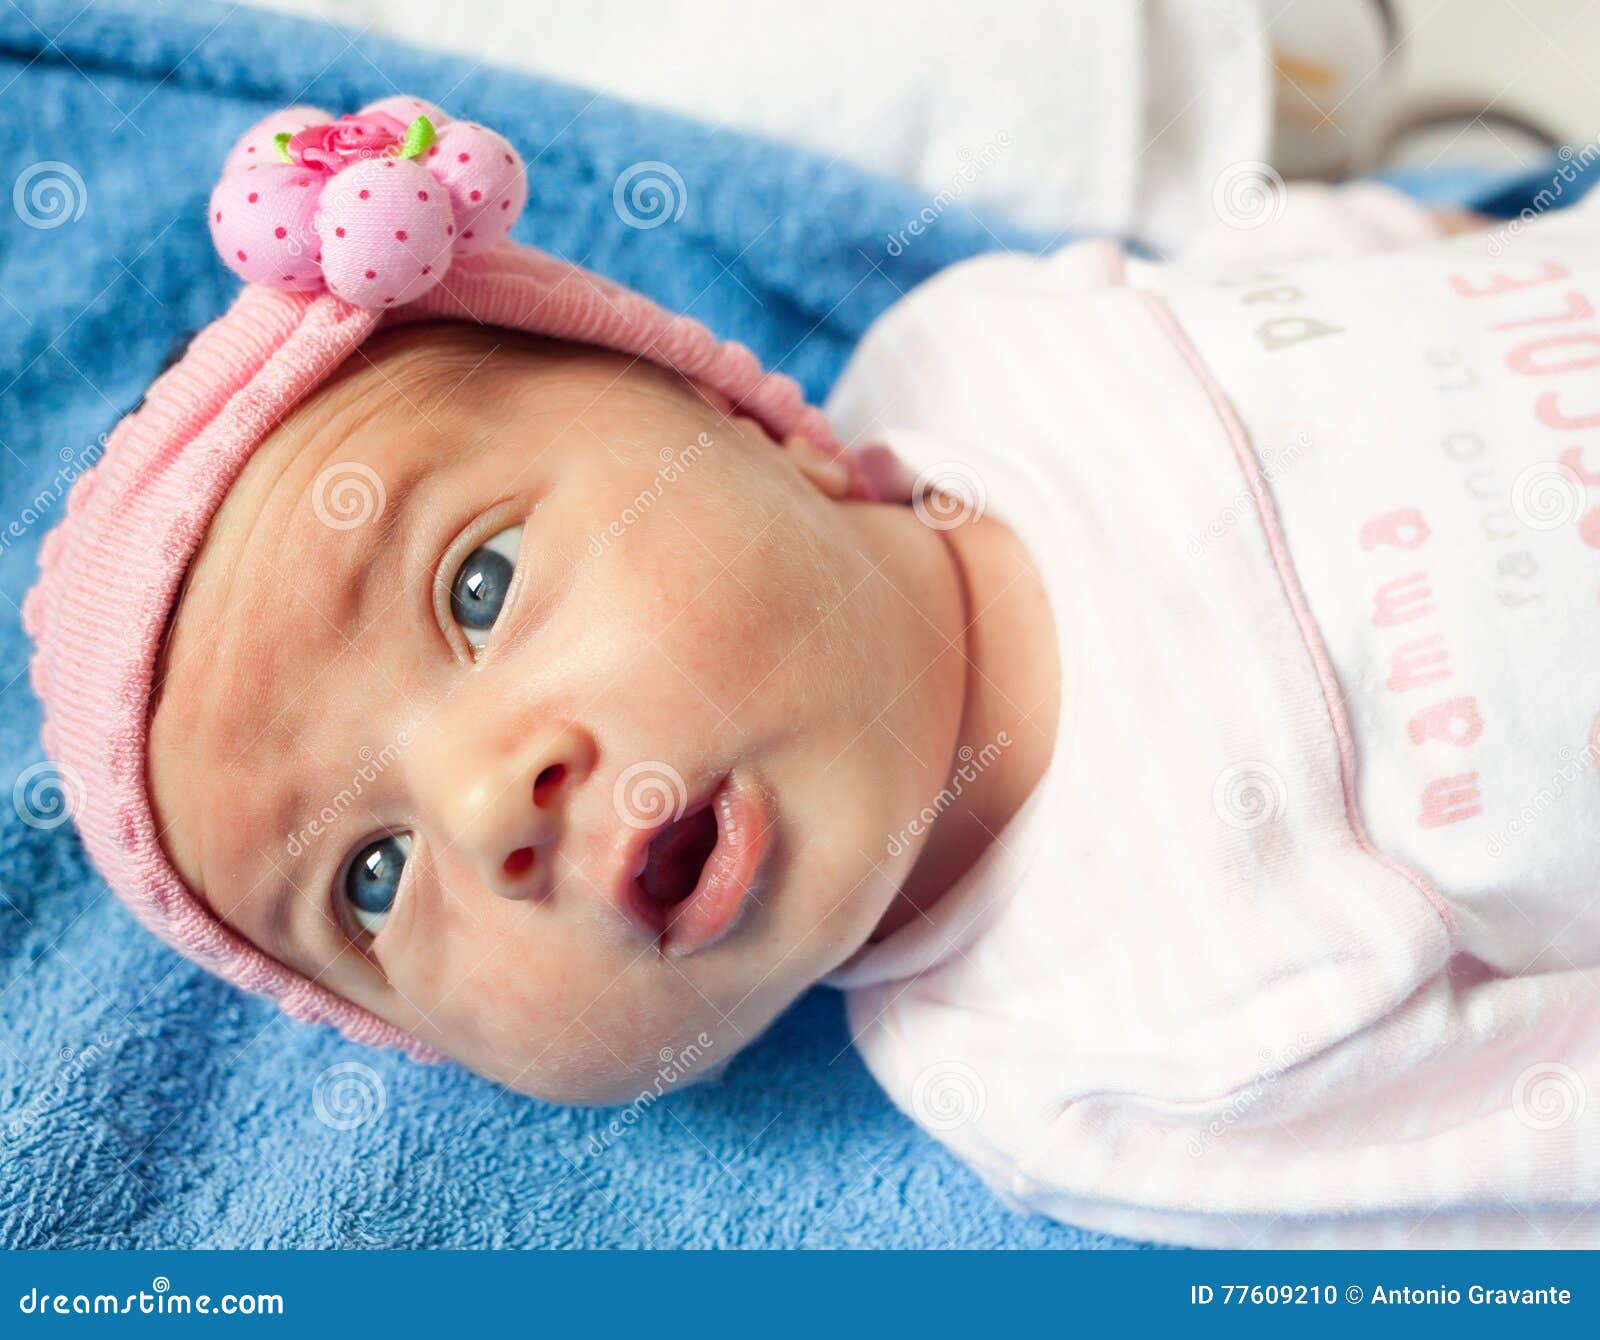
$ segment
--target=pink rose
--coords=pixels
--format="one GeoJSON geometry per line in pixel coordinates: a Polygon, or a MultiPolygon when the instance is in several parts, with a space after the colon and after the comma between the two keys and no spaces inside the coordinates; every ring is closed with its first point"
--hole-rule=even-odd
{"type": "Polygon", "coordinates": [[[403,143],[407,126],[397,118],[384,112],[350,114],[332,122],[309,126],[291,137],[286,148],[290,161],[296,165],[336,173],[352,160],[374,157],[403,143]]]}

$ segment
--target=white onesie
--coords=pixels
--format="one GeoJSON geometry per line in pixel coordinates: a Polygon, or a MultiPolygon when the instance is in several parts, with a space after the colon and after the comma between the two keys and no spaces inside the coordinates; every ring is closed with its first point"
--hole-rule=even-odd
{"type": "Polygon", "coordinates": [[[1421,214],[1372,188],[1295,199],[1271,235],[1181,264],[1140,263],[1097,241],[1041,258],[986,256],[944,272],[891,309],[868,333],[828,407],[841,435],[885,443],[914,471],[1010,524],[1029,547],[1053,605],[1063,672],[1060,736],[1046,778],[979,865],[924,918],[860,954],[837,974],[862,1056],[898,1104],[1015,1204],[1105,1232],[1200,1245],[1600,1245],[1600,870],[1600,210],[1587,204],[1537,221],[1389,251],[1430,231],[1421,214]]]}

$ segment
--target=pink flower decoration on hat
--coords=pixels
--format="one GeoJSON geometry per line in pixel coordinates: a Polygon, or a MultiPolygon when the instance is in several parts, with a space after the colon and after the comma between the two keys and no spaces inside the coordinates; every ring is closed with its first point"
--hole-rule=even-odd
{"type": "Polygon", "coordinates": [[[232,150],[210,201],[208,223],[223,261],[246,282],[305,292],[328,291],[360,308],[376,310],[411,302],[441,281],[456,258],[483,250],[503,240],[527,203],[527,184],[523,160],[503,137],[475,123],[451,121],[440,109],[419,99],[403,96],[384,99],[355,114],[335,119],[319,109],[299,106],[274,113],[245,133],[232,150]]]}

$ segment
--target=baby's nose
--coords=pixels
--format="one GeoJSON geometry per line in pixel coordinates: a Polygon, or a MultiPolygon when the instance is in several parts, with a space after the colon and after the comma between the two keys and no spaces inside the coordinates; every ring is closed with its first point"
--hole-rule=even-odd
{"type": "Polygon", "coordinates": [[[567,822],[570,796],[593,769],[596,751],[592,738],[580,728],[568,726],[540,738],[531,748],[506,757],[472,760],[463,755],[454,804],[453,839],[458,849],[472,861],[487,888],[505,898],[527,898],[551,887],[554,850],[567,822]]]}

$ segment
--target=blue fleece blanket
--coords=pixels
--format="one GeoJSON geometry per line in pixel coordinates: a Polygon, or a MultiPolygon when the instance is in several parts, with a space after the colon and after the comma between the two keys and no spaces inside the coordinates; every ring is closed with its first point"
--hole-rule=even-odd
{"type": "MultiPolygon", "coordinates": [[[[453,1066],[425,1067],[290,1021],[187,964],[134,924],[89,866],[70,826],[33,828],[0,800],[0,1244],[65,1246],[260,1245],[1082,1245],[1099,1239],[1009,1212],[885,1101],[850,1049],[837,997],[816,991],[714,1084],[624,1111],[566,1111],[511,1094],[453,1066]]],[[[176,341],[220,312],[238,287],[210,251],[203,204],[232,139],[269,109],[303,100],[343,112],[391,91],[412,91],[506,132],[531,163],[532,201],[516,235],[632,284],[751,347],[821,396],[863,327],[901,292],[952,259],[1025,238],[954,209],[894,256],[886,245],[927,203],[909,192],[787,148],[592,97],[586,92],[223,5],[24,2],[0,7],[0,70],[13,207],[0,209],[0,686],[0,784],[7,788],[41,757],[18,611],[43,531],[59,512],[64,462],[80,460],[150,381],[176,341]],[[633,163],[665,162],[683,180],[683,214],[651,229],[626,226],[613,206],[613,184],[633,163]]]]}
{"type": "Polygon", "coordinates": [[[0,69],[12,200],[0,223],[0,784],[32,789],[27,804],[0,804],[0,1244],[51,1246],[1116,1246],[1113,1240],[1005,1211],[971,1175],[889,1106],[850,1049],[836,996],[812,992],[716,1083],[618,1111],[574,1111],[531,1102],[452,1066],[424,1067],[292,1022],[187,964],[135,925],[91,869],[70,827],[21,822],[19,809],[40,813],[38,722],[18,614],[41,534],[58,514],[68,474],[140,394],[176,342],[221,311],[237,287],[211,254],[202,208],[234,136],[269,109],[301,100],[344,111],[392,91],[412,91],[508,133],[532,165],[532,200],[517,235],[628,282],[748,345],[821,397],[865,325],[901,292],[953,259],[1030,239],[954,207],[909,243],[890,247],[927,204],[912,193],[789,148],[622,105],[578,90],[233,7],[134,0],[23,0],[0,9],[0,69]],[[613,207],[613,184],[634,163],[665,162],[683,180],[683,213],[654,229],[628,228],[613,207]]]}

